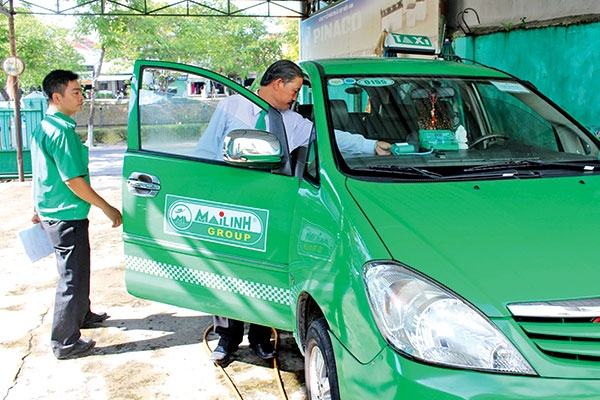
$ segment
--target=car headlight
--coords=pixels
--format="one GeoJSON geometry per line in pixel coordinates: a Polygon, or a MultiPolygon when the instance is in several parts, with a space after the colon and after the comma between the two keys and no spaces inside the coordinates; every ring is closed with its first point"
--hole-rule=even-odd
{"type": "Polygon", "coordinates": [[[536,375],[534,370],[514,346],[490,320],[460,297],[433,281],[400,264],[392,262],[375,262],[367,264],[364,270],[364,279],[371,308],[381,333],[388,343],[402,353],[429,363],[441,364],[454,367],[505,373],[536,375]]]}

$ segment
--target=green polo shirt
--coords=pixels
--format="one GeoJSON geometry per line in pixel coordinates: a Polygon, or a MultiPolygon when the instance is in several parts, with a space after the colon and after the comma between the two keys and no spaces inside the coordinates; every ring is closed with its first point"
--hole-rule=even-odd
{"type": "Polygon", "coordinates": [[[73,119],[58,111],[49,109],[44,118],[32,134],[31,143],[33,198],[35,207],[41,219],[48,220],[79,220],[87,218],[91,206],[73,193],[64,182],[77,177],[83,177],[90,183],[88,166],[89,160],[88,149],[81,141],[75,131],[76,124],[73,119]]]}

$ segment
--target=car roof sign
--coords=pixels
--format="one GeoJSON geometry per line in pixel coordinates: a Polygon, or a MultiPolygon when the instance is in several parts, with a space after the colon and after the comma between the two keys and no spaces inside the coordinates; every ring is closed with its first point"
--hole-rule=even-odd
{"type": "Polygon", "coordinates": [[[409,54],[435,54],[435,48],[432,41],[428,36],[420,35],[413,35],[394,33],[388,33],[384,41],[384,57],[395,57],[398,53],[409,54]]]}

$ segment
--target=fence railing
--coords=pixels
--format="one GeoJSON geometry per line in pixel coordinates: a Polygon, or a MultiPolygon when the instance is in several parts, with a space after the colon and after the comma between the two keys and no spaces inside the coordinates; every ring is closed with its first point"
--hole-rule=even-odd
{"type": "MultiPolygon", "coordinates": [[[[28,150],[30,146],[30,139],[33,131],[41,121],[46,111],[46,101],[42,98],[30,98],[32,99],[23,98],[21,102],[21,126],[22,146],[24,150],[28,150]]],[[[17,146],[17,140],[14,113],[14,105],[12,101],[9,102],[0,102],[0,150],[16,150],[17,146]]]]}
{"type": "MultiPolygon", "coordinates": [[[[15,178],[19,176],[19,166],[17,160],[17,140],[14,113],[14,103],[12,102],[0,102],[0,179],[11,178],[15,178]]],[[[46,112],[47,104],[45,99],[41,97],[34,97],[32,98],[23,98],[21,102],[20,112],[21,116],[21,126],[23,169],[26,177],[31,175],[31,169],[30,144],[33,131],[41,121],[46,112]]]]}

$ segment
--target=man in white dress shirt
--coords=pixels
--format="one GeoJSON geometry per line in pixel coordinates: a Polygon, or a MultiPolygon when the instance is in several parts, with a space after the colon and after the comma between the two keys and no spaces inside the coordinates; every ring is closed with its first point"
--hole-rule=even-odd
{"type": "MultiPolygon", "coordinates": [[[[303,72],[295,63],[285,60],[280,60],[271,65],[266,71],[261,80],[258,95],[281,113],[287,136],[289,151],[291,152],[300,146],[307,146],[313,126],[313,122],[305,118],[290,108],[296,100],[303,83],[303,72]]],[[[223,159],[222,153],[225,136],[234,129],[251,129],[255,128],[261,109],[240,95],[232,95],[222,100],[218,105],[206,130],[196,146],[195,153],[200,157],[219,160],[223,159]]],[[[389,155],[391,145],[387,142],[365,139],[362,135],[336,130],[336,140],[339,150],[345,154],[368,154],[389,155]]],[[[266,122],[269,127],[269,119],[267,115],[266,122]]]]}
{"type": "MultiPolygon", "coordinates": [[[[290,109],[295,101],[302,86],[304,76],[301,69],[292,61],[280,60],[271,65],[265,72],[260,82],[260,88],[256,94],[281,113],[287,136],[289,151],[308,144],[314,123],[290,109]]],[[[240,95],[232,95],[220,101],[207,127],[195,149],[195,154],[205,159],[223,160],[223,146],[226,135],[234,129],[260,129],[257,123],[262,109],[240,95]]],[[[244,322],[215,316],[215,332],[220,335],[220,341],[210,357],[213,362],[223,365],[229,364],[231,354],[236,351],[243,339],[244,322]]],[[[366,139],[361,135],[335,130],[336,140],[340,151],[346,154],[368,154],[389,155],[391,145],[386,142],[366,139]]],[[[271,343],[271,328],[250,323],[248,340],[258,357],[267,360],[276,357],[276,352],[271,343]]],[[[269,126],[268,114],[265,118],[265,127],[269,126]]]]}

